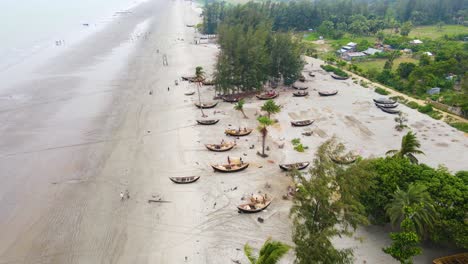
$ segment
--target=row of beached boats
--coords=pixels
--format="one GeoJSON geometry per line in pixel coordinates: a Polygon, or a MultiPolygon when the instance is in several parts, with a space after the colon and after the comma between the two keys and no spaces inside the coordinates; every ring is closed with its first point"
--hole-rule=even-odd
{"type": "Polygon", "coordinates": [[[374,102],[376,106],[384,112],[391,114],[398,114],[401,112],[397,109],[396,108],[398,107],[398,103],[396,101],[386,98],[381,98],[377,99],[373,99],[374,102]]]}

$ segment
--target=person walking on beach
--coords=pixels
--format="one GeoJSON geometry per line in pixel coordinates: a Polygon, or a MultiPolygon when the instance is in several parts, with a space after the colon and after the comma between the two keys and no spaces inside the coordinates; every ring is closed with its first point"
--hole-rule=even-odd
{"type": "Polygon", "coordinates": [[[125,197],[127,200],[131,198],[130,197],[128,189],[126,189],[125,192],[125,197]]]}
{"type": "Polygon", "coordinates": [[[124,199],[124,193],[122,192],[120,192],[120,197],[122,202],[124,199]]]}
{"type": "Polygon", "coordinates": [[[168,87],[167,90],[170,91],[170,87],[168,87]]]}

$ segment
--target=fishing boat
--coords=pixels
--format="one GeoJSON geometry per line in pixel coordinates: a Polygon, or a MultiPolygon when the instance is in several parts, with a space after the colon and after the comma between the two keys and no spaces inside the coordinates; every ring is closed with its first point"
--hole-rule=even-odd
{"type": "Polygon", "coordinates": [[[308,95],[309,93],[306,91],[296,91],[298,92],[293,92],[293,96],[296,97],[303,97],[308,95]]]}
{"type": "Polygon", "coordinates": [[[210,120],[196,120],[198,124],[203,125],[213,125],[219,122],[219,119],[212,119],[210,120]]]}
{"type": "Polygon", "coordinates": [[[199,108],[205,109],[214,108],[218,103],[219,102],[205,103],[201,103],[201,104],[197,102],[198,103],[194,103],[196,107],[197,106],[199,108]]]}
{"type": "Polygon", "coordinates": [[[291,121],[292,126],[297,126],[299,127],[311,125],[314,121],[315,120],[302,120],[298,121],[291,121]]]}
{"type": "Polygon", "coordinates": [[[257,98],[261,100],[266,100],[273,99],[279,96],[279,93],[278,93],[274,91],[270,91],[260,94],[256,95],[257,98]]]}
{"type": "Polygon", "coordinates": [[[334,90],[330,91],[318,91],[318,94],[321,96],[333,96],[337,94],[338,92],[338,90],[334,90]]]}
{"type": "Polygon", "coordinates": [[[381,98],[377,99],[373,99],[374,102],[380,104],[395,104],[396,102],[396,101],[386,98],[381,98]]]}
{"type": "Polygon", "coordinates": [[[308,88],[306,84],[296,82],[296,83],[293,84],[292,87],[297,90],[307,90],[308,88]]]}
{"type": "Polygon", "coordinates": [[[357,160],[357,156],[340,157],[330,156],[330,158],[334,163],[342,165],[348,165],[353,163],[357,160]]]}
{"type": "Polygon", "coordinates": [[[183,94],[189,96],[191,95],[194,95],[195,93],[195,91],[190,91],[183,94]]]}
{"type": "Polygon", "coordinates": [[[267,194],[261,195],[257,194],[250,197],[250,202],[248,203],[241,204],[237,206],[238,210],[243,213],[256,213],[264,210],[270,205],[273,198],[268,196],[267,194]]]}
{"type": "Polygon", "coordinates": [[[346,77],[340,76],[333,74],[331,75],[333,79],[340,80],[346,80],[350,77],[348,76],[346,77]]]}
{"type": "Polygon", "coordinates": [[[455,255],[447,256],[435,259],[434,259],[432,263],[435,264],[464,264],[468,263],[468,253],[461,253],[455,255]]]}
{"type": "Polygon", "coordinates": [[[240,164],[235,163],[231,163],[231,164],[218,165],[213,164],[211,165],[214,170],[219,172],[228,173],[241,171],[245,169],[249,166],[249,163],[238,163],[240,164]]]}
{"type": "Polygon", "coordinates": [[[213,144],[205,144],[205,147],[209,150],[217,152],[222,152],[230,150],[237,144],[233,142],[227,142],[229,143],[213,144]]]}
{"type": "Polygon", "coordinates": [[[379,107],[382,111],[390,114],[399,114],[400,112],[400,111],[395,109],[389,108],[379,107]]]}
{"type": "Polygon", "coordinates": [[[397,103],[393,104],[383,104],[375,103],[376,106],[380,108],[395,108],[399,105],[397,103]]]}
{"type": "Polygon", "coordinates": [[[314,76],[316,75],[311,72],[310,71],[308,75],[311,77],[316,77],[314,76]]]}
{"type": "Polygon", "coordinates": [[[245,136],[250,134],[253,130],[254,129],[243,128],[245,129],[227,129],[225,130],[225,134],[233,136],[245,136]]]}
{"type": "Polygon", "coordinates": [[[282,170],[289,171],[293,170],[294,169],[300,170],[304,169],[309,166],[310,162],[297,162],[299,163],[283,164],[279,164],[279,166],[282,170]]]}
{"type": "Polygon", "coordinates": [[[202,84],[206,86],[214,85],[215,84],[213,80],[203,80],[202,84]]]}
{"type": "Polygon", "coordinates": [[[185,184],[192,183],[196,181],[201,177],[199,176],[190,176],[186,177],[169,177],[169,179],[175,183],[180,184],[185,184]]]}
{"type": "Polygon", "coordinates": [[[225,102],[234,103],[239,102],[240,98],[238,97],[234,97],[224,96],[226,97],[222,97],[223,101],[225,102]]]}

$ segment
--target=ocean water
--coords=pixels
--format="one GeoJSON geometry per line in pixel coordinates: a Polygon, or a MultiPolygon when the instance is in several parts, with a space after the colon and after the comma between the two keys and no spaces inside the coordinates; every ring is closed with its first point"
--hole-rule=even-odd
{"type": "Polygon", "coordinates": [[[91,32],[95,31],[113,19],[119,12],[123,12],[145,0],[32,0],[0,0],[0,73],[15,65],[25,61],[30,57],[42,52],[46,49],[55,48],[62,48],[91,32]]]}

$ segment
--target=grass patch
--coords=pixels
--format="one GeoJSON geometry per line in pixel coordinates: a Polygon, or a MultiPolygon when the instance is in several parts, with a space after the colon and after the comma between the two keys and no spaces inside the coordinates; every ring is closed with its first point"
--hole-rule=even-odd
{"type": "Polygon", "coordinates": [[[347,73],[340,69],[330,65],[320,65],[321,68],[328,72],[332,72],[336,75],[343,77],[349,77],[349,75],[347,73]]]}
{"type": "Polygon", "coordinates": [[[379,94],[384,95],[386,95],[391,94],[389,92],[382,88],[378,87],[376,87],[374,91],[379,94]]]}
{"type": "Polygon", "coordinates": [[[468,133],[468,123],[464,122],[452,122],[454,123],[449,123],[449,125],[457,129],[466,133],[468,133]]]}
{"type": "MultiPolygon", "coordinates": [[[[372,60],[367,60],[363,61],[353,62],[354,65],[356,65],[361,68],[366,72],[369,72],[369,70],[380,71],[378,72],[382,71],[384,66],[387,59],[370,59],[372,60]]],[[[393,67],[392,69],[395,71],[401,63],[413,63],[418,64],[418,60],[408,57],[399,57],[394,60],[393,67]]]]}
{"type": "Polygon", "coordinates": [[[419,104],[413,101],[411,101],[406,104],[406,105],[411,108],[413,109],[417,109],[421,106],[419,104]]]}
{"type": "Polygon", "coordinates": [[[291,140],[292,145],[293,143],[294,149],[295,150],[299,152],[305,152],[306,149],[308,149],[308,147],[303,145],[304,144],[300,143],[300,139],[298,138],[294,138],[296,139],[291,140]]]}
{"type": "MultiPolygon", "coordinates": [[[[411,38],[420,38],[418,39],[425,38],[436,39],[444,36],[445,35],[454,35],[466,33],[468,34],[468,27],[461,25],[444,25],[440,30],[435,24],[430,26],[418,26],[413,28],[410,32],[408,37],[411,38]]],[[[388,34],[393,33],[393,29],[387,29],[383,31],[388,34]]]]}
{"type": "Polygon", "coordinates": [[[309,33],[305,34],[303,40],[308,41],[314,41],[319,40],[319,34],[316,32],[311,32],[313,33],[309,33]]]}

